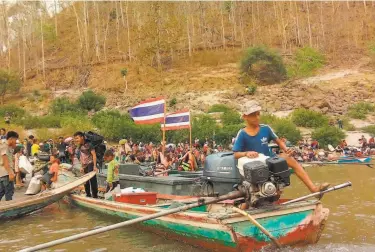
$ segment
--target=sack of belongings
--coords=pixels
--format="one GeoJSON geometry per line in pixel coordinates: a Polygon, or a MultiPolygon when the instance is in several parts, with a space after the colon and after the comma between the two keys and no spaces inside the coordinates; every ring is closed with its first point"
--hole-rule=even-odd
{"type": "Polygon", "coordinates": [[[26,190],[25,195],[34,195],[40,192],[41,190],[41,181],[42,175],[35,175],[30,181],[27,191],[26,190]]]}

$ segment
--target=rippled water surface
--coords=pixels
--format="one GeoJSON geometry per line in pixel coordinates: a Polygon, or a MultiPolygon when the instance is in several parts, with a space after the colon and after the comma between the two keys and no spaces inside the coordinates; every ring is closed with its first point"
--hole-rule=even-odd
{"type": "MultiPolygon", "coordinates": [[[[365,251],[375,251],[375,170],[364,166],[332,166],[328,167],[311,167],[306,169],[315,183],[325,181],[335,184],[343,183],[349,180],[353,183],[353,187],[340,190],[326,195],[322,200],[325,207],[330,208],[330,215],[324,231],[319,243],[305,248],[292,249],[296,252],[303,251],[354,251],[358,252],[365,251]]],[[[12,251],[85,231],[118,222],[120,219],[99,214],[60,203],[55,204],[41,212],[16,220],[0,223],[0,251],[12,251]]],[[[180,251],[187,252],[197,252],[202,250],[182,243],[167,239],[149,232],[140,230],[138,225],[109,232],[55,247],[48,251],[120,251],[149,252],[153,251],[168,252],[180,251]]],[[[293,174],[291,187],[287,188],[284,194],[286,198],[293,198],[307,194],[307,190],[301,182],[293,174]]],[[[289,248],[283,251],[291,251],[289,248]]]]}

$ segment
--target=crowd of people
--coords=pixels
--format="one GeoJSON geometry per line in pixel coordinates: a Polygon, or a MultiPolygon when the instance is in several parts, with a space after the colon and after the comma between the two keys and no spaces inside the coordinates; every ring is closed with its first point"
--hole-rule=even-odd
{"type": "MultiPolygon", "coordinates": [[[[71,137],[59,137],[57,140],[49,139],[41,141],[32,135],[20,141],[17,133],[13,131],[6,132],[4,128],[0,129],[1,148],[3,157],[0,164],[0,201],[5,194],[7,200],[11,200],[14,193],[14,188],[23,187],[25,180],[25,174],[20,171],[19,166],[19,161],[21,156],[25,156],[34,167],[33,171],[33,175],[37,172],[43,170],[43,188],[47,188],[58,179],[58,166],[60,162],[74,165],[79,164],[82,173],[86,173],[99,170],[97,166],[103,162],[107,163],[108,172],[107,177],[108,186],[107,191],[116,187],[118,183],[118,166],[122,163],[154,163],[157,171],[165,175],[164,171],[171,169],[177,169],[187,171],[194,171],[204,165],[206,156],[212,153],[224,151],[223,147],[208,139],[202,142],[198,139],[195,140],[191,147],[189,143],[168,144],[163,147],[162,143],[155,144],[151,143],[133,142],[132,138],[120,140],[118,144],[110,145],[106,141],[106,150],[100,161],[93,145],[85,139],[85,135],[81,132],[77,132],[71,137]]],[[[85,190],[88,197],[98,198],[98,186],[96,177],[95,176],[85,184],[85,190]]]]}
{"type": "Polygon", "coordinates": [[[155,162],[159,169],[176,169],[188,171],[193,171],[204,165],[206,156],[213,153],[225,151],[222,145],[216,145],[215,141],[205,140],[204,143],[200,143],[199,139],[195,139],[194,143],[191,147],[189,143],[166,144],[163,151],[163,144],[145,143],[134,143],[130,137],[129,140],[125,139],[120,140],[118,145],[115,145],[109,148],[115,153],[115,159],[120,163],[144,163],[155,162]]]}
{"type": "MultiPolygon", "coordinates": [[[[293,157],[300,162],[305,162],[328,161],[333,161],[337,160],[341,156],[350,156],[360,158],[369,156],[375,154],[375,141],[374,137],[370,137],[368,141],[363,134],[362,136],[358,141],[358,147],[349,146],[345,139],[342,139],[337,147],[335,148],[331,145],[328,151],[325,150],[320,146],[318,141],[314,139],[304,139],[298,142],[298,145],[294,148],[293,157]]],[[[274,151],[277,152],[276,148],[274,151]]]]}

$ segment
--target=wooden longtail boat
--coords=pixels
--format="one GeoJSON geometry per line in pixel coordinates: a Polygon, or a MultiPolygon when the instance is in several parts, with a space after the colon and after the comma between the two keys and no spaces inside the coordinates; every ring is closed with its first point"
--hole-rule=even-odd
{"type": "Polygon", "coordinates": [[[367,157],[365,158],[361,158],[341,159],[334,161],[318,161],[306,162],[302,162],[301,164],[304,168],[316,165],[320,166],[325,165],[344,165],[348,164],[353,165],[371,165],[372,158],[371,157],[367,157]]]}
{"type": "MultiPolygon", "coordinates": [[[[186,242],[192,245],[212,250],[223,251],[241,251],[248,252],[260,249],[271,244],[270,239],[265,235],[245,217],[232,211],[233,201],[227,201],[217,204],[200,207],[187,212],[182,212],[143,222],[144,227],[154,232],[164,234],[168,237],[186,242]]],[[[319,201],[306,201],[287,205],[275,205],[262,209],[252,209],[247,211],[283,245],[288,246],[301,246],[318,242],[326,220],[329,214],[329,210],[323,207],[319,201]]],[[[71,194],[70,198],[70,202],[75,205],[105,214],[116,216],[126,219],[132,219],[163,211],[163,209],[173,207],[172,203],[159,204],[166,195],[158,195],[158,201],[159,205],[149,205],[145,206],[88,198],[84,196],[71,194]]],[[[185,198],[191,198],[186,195],[185,198]]]]}
{"type": "Polygon", "coordinates": [[[3,203],[0,203],[0,220],[9,219],[19,217],[26,215],[43,208],[58,201],[75,189],[77,187],[84,183],[94,176],[95,176],[96,172],[91,172],[81,177],[74,179],[68,179],[65,184],[60,185],[55,189],[44,191],[38,194],[31,196],[26,196],[19,199],[14,200],[3,203]]]}

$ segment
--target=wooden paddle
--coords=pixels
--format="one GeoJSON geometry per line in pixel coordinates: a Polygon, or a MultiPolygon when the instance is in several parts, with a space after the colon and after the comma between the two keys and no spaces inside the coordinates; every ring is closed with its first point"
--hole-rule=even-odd
{"type": "Polygon", "coordinates": [[[214,198],[210,199],[199,199],[198,202],[186,205],[168,210],[164,211],[161,211],[157,213],[134,219],[122,222],[93,230],[79,234],[74,235],[42,244],[32,247],[26,248],[19,251],[21,252],[27,252],[36,251],[54,246],[72,241],[101,233],[116,229],[134,224],[153,219],[176,213],[188,210],[197,207],[215,203],[226,200],[230,199],[234,199],[245,196],[241,191],[235,191],[228,194],[214,198]]]}
{"type": "Polygon", "coordinates": [[[281,248],[281,244],[279,243],[275,237],[273,237],[271,233],[266,229],[254,218],[248,213],[236,207],[231,208],[236,212],[241,214],[247,217],[250,221],[252,223],[262,231],[265,235],[269,237],[271,241],[275,244],[277,248],[281,248]]]}
{"type": "Polygon", "coordinates": [[[348,182],[337,185],[329,188],[323,191],[318,192],[309,194],[309,195],[304,196],[288,201],[281,204],[282,205],[290,204],[293,203],[297,202],[310,198],[318,196],[322,196],[326,193],[341,189],[347,187],[352,186],[352,184],[349,180],[348,182]]]}

